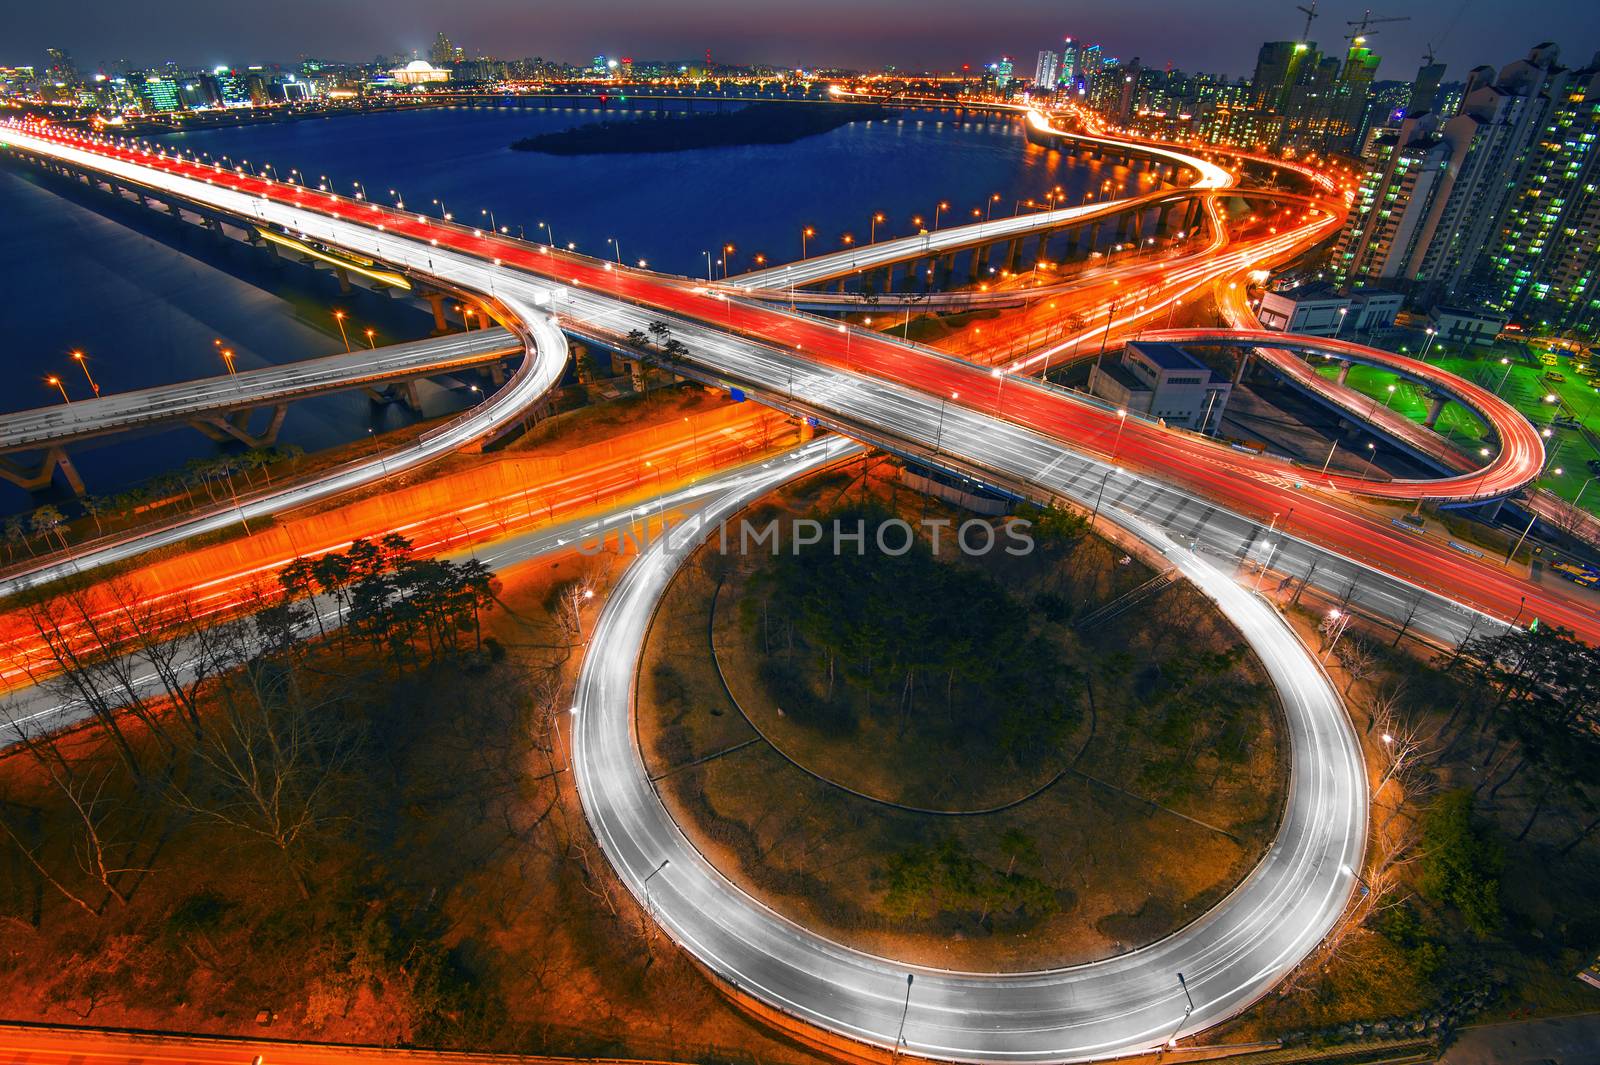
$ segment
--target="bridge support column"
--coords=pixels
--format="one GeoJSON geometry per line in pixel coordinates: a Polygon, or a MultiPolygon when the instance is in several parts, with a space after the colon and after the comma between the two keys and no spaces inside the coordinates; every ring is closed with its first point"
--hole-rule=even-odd
{"type": "Polygon", "coordinates": [[[986,267],[991,246],[981,245],[973,248],[970,254],[968,277],[968,284],[975,284],[986,267]]]}
{"type": "Polygon", "coordinates": [[[1034,258],[1036,263],[1048,261],[1049,242],[1052,236],[1051,232],[1047,231],[1039,234],[1034,258]]]}
{"type": "Polygon", "coordinates": [[[1428,412],[1423,422],[1424,426],[1430,429],[1435,429],[1439,417],[1449,402],[1449,397],[1443,393],[1429,392],[1430,403],[1428,412]]]}
{"type": "MultiPolygon", "coordinates": [[[[342,266],[336,266],[334,269],[335,274],[338,281],[341,294],[347,295],[352,292],[352,288],[347,269],[342,266]]],[[[218,230],[220,233],[220,225],[218,230]]]]}
{"type": "Polygon", "coordinates": [[[0,457],[0,478],[30,492],[43,490],[52,484],[56,470],[60,469],[66,482],[76,495],[82,496],[87,493],[80,475],[63,449],[59,447],[51,447],[45,453],[37,470],[30,472],[20,466],[12,459],[0,457]]]}
{"type": "Polygon", "coordinates": [[[1352,364],[1348,361],[1341,361],[1336,380],[1339,385],[1346,385],[1352,364]]]}
{"type": "Polygon", "coordinates": [[[364,390],[370,401],[379,406],[395,403],[399,403],[418,415],[422,413],[415,381],[394,382],[381,389],[368,387],[364,390]]]}
{"type": "Polygon", "coordinates": [[[248,425],[257,407],[223,414],[209,414],[197,416],[188,423],[213,441],[220,442],[234,441],[251,448],[269,447],[275,442],[287,412],[287,404],[280,403],[272,407],[268,425],[260,432],[253,432],[248,425]]]}
{"type": "Polygon", "coordinates": [[[418,293],[421,297],[427,300],[432,309],[435,325],[434,335],[442,335],[450,331],[448,322],[445,317],[444,309],[445,293],[429,292],[418,293]]]}
{"type": "Polygon", "coordinates": [[[1249,367],[1251,359],[1251,350],[1247,348],[1241,348],[1239,360],[1233,379],[1233,384],[1238,385],[1244,379],[1249,367]]]}
{"type": "Polygon", "coordinates": [[[1007,269],[1014,274],[1019,272],[1022,252],[1022,237],[1017,237],[1011,241],[1006,255],[1007,269]]]}
{"type": "Polygon", "coordinates": [[[935,282],[941,287],[948,287],[953,274],[955,254],[949,253],[938,260],[935,282]]]}
{"type": "Polygon", "coordinates": [[[815,427],[811,422],[810,418],[802,416],[799,420],[799,439],[801,443],[807,442],[813,439],[815,435],[815,427]]]}

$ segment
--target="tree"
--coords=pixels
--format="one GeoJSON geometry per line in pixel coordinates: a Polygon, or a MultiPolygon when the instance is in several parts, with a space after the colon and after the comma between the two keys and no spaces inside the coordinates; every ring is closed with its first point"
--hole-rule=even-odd
{"type": "Polygon", "coordinates": [[[1439,795],[1422,819],[1422,855],[1419,888],[1426,899],[1456,908],[1469,929],[1483,936],[1497,929],[1501,920],[1500,879],[1504,854],[1475,822],[1473,797],[1470,789],[1460,789],[1439,795]]]}
{"type": "MultiPolygon", "coordinates": [[[[213,723],[191,748],[188,775],[174,780],[167,793],[176,807],[197,817],[265,842],[277,852],[302,899],[310,899],[313,887],[306,868],[305,847],[335,819],[336,795],[359,745],[360,732],[342,715],[342,693],[333,685],[322,686],[314,696],[284,664],[262,655],[217,678],[213,723]]],[[[243,629],[233,629],[235,639],[248,639],[243,629]]]]}
{"type": "Polygon", "coordinates": [[[50,535],[54,533],[63,551],[67,546],[62,530],[65,520],[64,516],[58,508],[51,504],[44,504],[33,511],[30,522],[32,533],[48,541],[50,535]]]}

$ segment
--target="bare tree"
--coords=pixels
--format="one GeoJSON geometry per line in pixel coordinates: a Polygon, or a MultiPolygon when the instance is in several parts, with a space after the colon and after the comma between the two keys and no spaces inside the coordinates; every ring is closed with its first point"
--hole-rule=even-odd
{"type": "Polygon", "coordinates": [[[1337,656],[1348,677],[1344,694],[1348,696],[1355,684],[1372,676],[1377,670],[1379,663],[1377,654],[1367,642],[1359,637],[1352,635],[1347,637],[1338,645],[1337,656]]]}
{"type": "MultiPolygon", "coordinates": [[[[335,795],[358,746],[358,732],[342,717],[340,692],[325,684],[316,695],[309,694],[294,670],[266,657],[253,659],[218,677],[210,725],[191,749],[193,769],[187,780],[173,782],[168,794],[176,806],[201,818],[266,842],[278,852],[301,897],[310,898],[311,886],[302,851],[311,838],[334,821],[335,795]]],[[[249,640],[242,626],[231,626],[234,641],[249,640]]]]}

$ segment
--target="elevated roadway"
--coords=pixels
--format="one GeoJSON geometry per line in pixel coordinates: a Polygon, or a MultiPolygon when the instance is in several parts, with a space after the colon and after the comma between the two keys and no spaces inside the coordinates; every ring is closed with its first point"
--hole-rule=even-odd
{"type": "Polygon", "coordinates": [[[179,421],[192,421],[205,415],[255,409],[324,393],[389,384],[495,362],[523,354],[523,342],[510,328],[494,327],[441,337],[339,354],[173,384],[111,394],[92,399],[0,415],[0,453],[28,450],[179,421]]]}

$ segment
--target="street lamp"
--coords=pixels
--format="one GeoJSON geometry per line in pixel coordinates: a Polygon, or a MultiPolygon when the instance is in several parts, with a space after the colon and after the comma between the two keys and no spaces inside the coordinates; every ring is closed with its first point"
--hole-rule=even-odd
{"type": "Polygon", "coordinates": [[[73,359],[79,364],[91,388],[93,395],[97,398],[100,394],[100,390],[98,385],[94,380],[87,366],[85,354],[79,350],[74,350],[70,354],[73,359]]]}
{"type": "Polygon", "coordinates": [[[340,310],[335,310],[333,314],[338,326],[347,354],[351,350],[344,324],[344,320],[346,316],[344,312],[340,310]]]}
{"type": "Polygon", "coordinates": [[[62,396],[65,403],[70,404],[72,402],[64,387],[64,384],[58,376],[52,375],[45,378],[46,383],[57,388],[62,396]]]}
{"type": "Polygon", "coordinates": [[[1437,332],[1435,328],[1430,326],[1425,330],[1427,337],[1419,357],[1422,361],[1426,361],[1428,351],[1435,337],[1437,332]]]}
{"type": "Polygon", "coordinates": [[[869,230],[869,243],[875,243],[875,227],[877,223],[885,221],[885,215],[880,212],[875,212],[871,215],[869,230]]]}
{"type": "Polygon", "coordinates": [[[1578,506],[1584,493],[1587,489],[1596,479],[1600,479],[1600,475],[1595,476],[1591,476],[1580,488],[1573,502],[1574,507],[1578,506]]]}
{"type": "Polygon", "coordinates": [[[541,221],[537,223],[537,227],[545,229],[547,237],[547,245],[554,247],[553,231],[548,223],[541,221]]]}
{"type": "Polygon", "coordinates": [[[1339,321],[1334,335],[1337,339],[1341,334],[1348,315],[1348,307],[1338,307],[1339,321]]]}
{"type": "Polygon", "coordinates": [[[236,376],[234,361],[234,351],[230,348],[220,348],[219,353],[223,360],[226,368],[230,376],[236,376]]]}
{"type": "Polygon", "coordinates": [[[489,217],[491,222],[491,230],[498,231],[499,228],[492,209],[480,209],[480,214],[489,217]]]}
{"type": "Polygon", "coordinates": [[[1177,976],[1186,997],[1186,1005],[1183,1017],[1175,1028],[1173,1033],[1167,1042],[1167,1047],[1176,1047],[1179,1033],[1192,1015],[1195,1007],[1184,977],[1180,971],[1177,976]]]}
{"type": "Polygon", "coordinates": [[[621,261],[620,254],[620,241],[616,238],[612,237],[608,237],[606,242],[613,246],[615,262],[620,265],[621,261]]]}
{"type": "Polygon", "coordinates": [[[940,217],[943,210],[949,209],[949,203],[945,201],[939,201],[936,205],[933,228],[935,232],[939,229],[940,217]]]}
{"type": "Polygon", "coordinates": [[[441,218],[448,220],[451,216],[441,199],[435,198],[432,201],[433,205],[439,208],[441,218]]]}
{"type": "Polygon", "coordinates": [[[367,328],[364,332],[369,344],[369,350],[375,350],[375,329],[371,328],[367,328]]]}
{"type": "Polygon", "coordinates": [[[1122,408],[1118,408],[1116,412],[1119,419],[1118,425],[1110,457],[1113,464],[1115,464],[1118,449],[1120,442],[1120,437],[1124,428],[1128,411],[1122,408]]]}
{"type": "Polygon", "coordinates": [[[1376,452],[1376,444],[1369,441],[1366,445],[1369,454],[1363,470],[1363,479],[1367,479],[1370,475],[1376,452]]]}
{"type": "Polygon", "coordinates": [[[809,226],[802,228],[801,232],[802,252],[802,261],[807,257],[807,239],[815,235],[815,229],[809,226]]]}
{"type": "MultiPolygon", "coordinates": [[[[947,401],[941,396],[940,414],[936,431],[935,452],[936,455],[940,453],[942,442],[942,432],[947,406],[947,401]]],[[[949,400],[955,400],[959,398],[959,392],[952,391],[949,396],[949,400]]]]}

